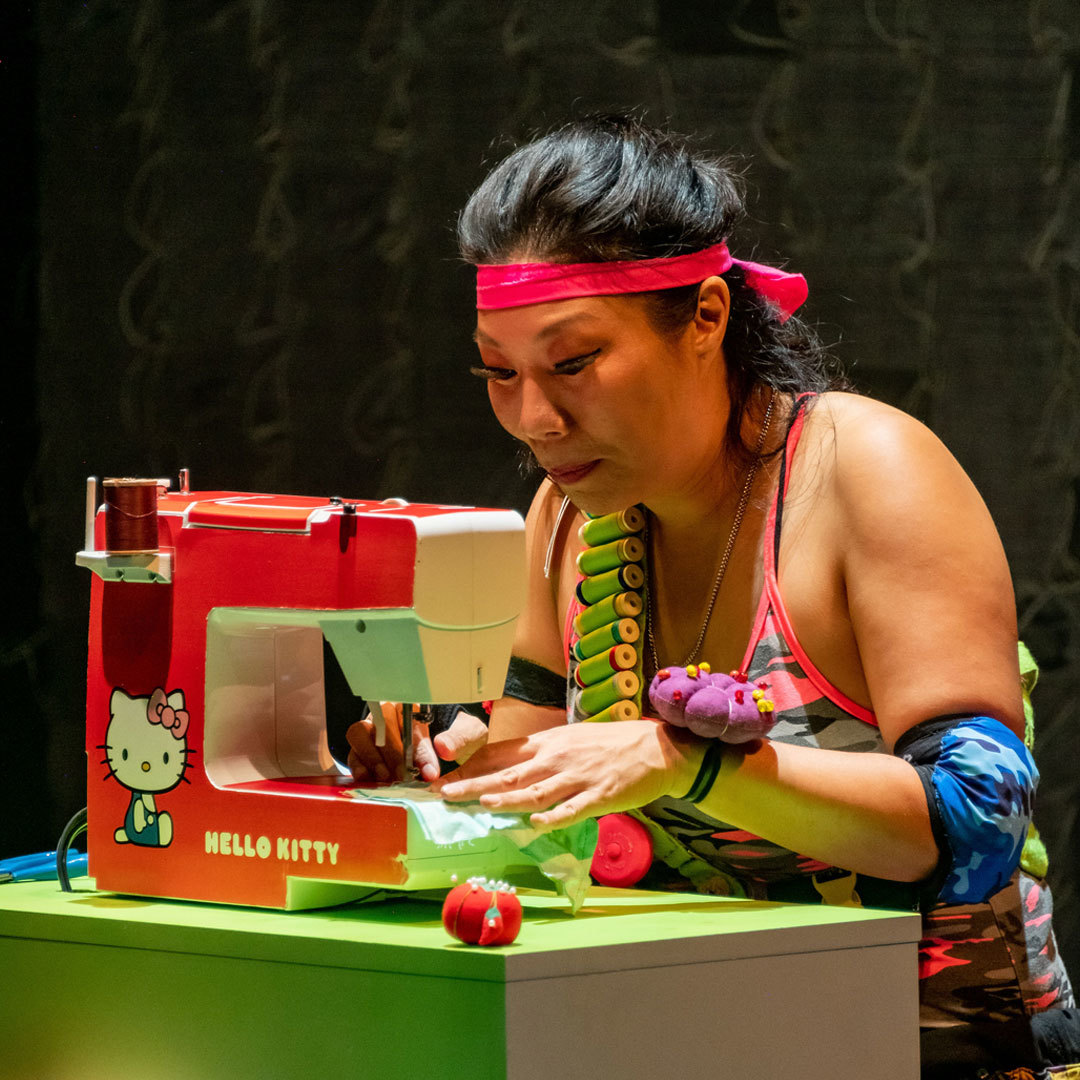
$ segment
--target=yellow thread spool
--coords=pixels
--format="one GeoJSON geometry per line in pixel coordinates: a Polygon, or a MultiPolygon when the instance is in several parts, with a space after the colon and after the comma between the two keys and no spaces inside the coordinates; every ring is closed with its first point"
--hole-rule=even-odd
{"type": "Polygon", "coordinates": [[[574,619],[574,631],[578,637],[583,637],[589,633],[621,618],[636,618],[642,613],[643,603],[640,595],[631,591],[612,595],[584,609],[574,619]]]}
{"type": "Polygon", "coordinates": [[[578,640],[574,645],[573,650],[574,657],[579,661],[584,661],[607,651],[616,645],[625,644],[633,644],[640,636],[640,628],[637,622],[631,619],[623,619],[599,629],[578,640]]]}
{"type": "Polygon", "coordinates": [[[587,718],[589,722],[604,722],[630,720],[637,720],[640,716],[640,712],[636,704],[629,700],[624,699],[616,702],[596,715],[587,718]]]}
{"type": "Polygon", "coordinates": [[[634,669],[638,658],[637,650],[631,644],[620,644],[603,653],[598,654],[582,661],[576,669],[575,678],[579,686],[583,688],[596,684],[611,676],[614,671],[634,669]]]}
{"type": "Polygon", "coordinates": [[[602,545],[587,548],[580,553],[577,559],[577,568],[580,573],[587,576],[594,576],[616,568],[625,563],[636,563],[644,557],[645,549],[642,540],[634,535],[602,545]]]}
{"type": "Polygon", "coordinates": [[[631,506],[622,511],[594,518],[583,523],[579,530],[579,537],[585,543],[591,546],[601,545],[638,532],[644,528],[645,522],[644,512],[637,506],[631,506]]]}
{"type": "Polygon", "coordinates": [[[640,686],[640,680],[633,671],[620,671],[607,680],[583,690],[580,699],[581,710],[588,716],[595,716],[622,699],[632,698],[637,692],[640,686]]]}
{"type": "Polygon", "coordinates": [[[638,564],[624,564],[617,568],[595,576],[584,578],[577,586],[577,594],[580,601],[586,605],[594,604],[611,595],[628,590],[640,589],[644,584],[644,572],[638,564]]]}

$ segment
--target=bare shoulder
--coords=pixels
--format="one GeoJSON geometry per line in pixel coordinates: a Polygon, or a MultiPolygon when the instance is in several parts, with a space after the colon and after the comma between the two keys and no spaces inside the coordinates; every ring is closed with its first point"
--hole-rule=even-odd
{"type": "Polygon", "coordinates": [[[581,515],[572,505],[564,506],[564,494],[546,477],[535,494],[526,518],[527,596],[525,609],[519,620],[514,649],[515,654],[557,671],[565,670],[562,636],[562,615],[566,606],[565,587],[573,588],[573,559],[576,554],[572,542],[581,515]]]}
{"type": "MultiPolygon", "coordinates": [[[[917,419],[883,402],[849,393],[829,393],[820,397],[806,427],[824,479],[847,526],[870,521],[879,513],[911,515],[916,522],[946,524],[940,517],[974,519],[992,527],[985,504],[959,463],[937,435],[917,419]]],[[[900,529],[904,524],[898,520],[893,524],[900,529]]]]}
{"type": "Polygon", "coordinates": [[[874,707],[888,735],[893,738],[921,716],[959,712],[989,712],[1015,727],[1019,724],[1019,703],[1015,606],[1010,573],[1001,541],[983,500],[958,462],[937,436],[919,421],[881,402],[848,394],[827,394],[817,403],[806,426],[811,452],[816,451],[820,483],[818,505],[826,542],[840,570],[848,611],[874,707]]]}
{"type": "Polygon", "coordinates": [[[910,415],[884,402],[852,393],[832,392],[821,395],[815,403],[808,422],[808,429],[817,431],[819,440],[832,442],[837,454],[837,463],[842,466],[846,476],[853,470],[891,464],[898,465],[940,455],[952,459],[952,455],[938,437],[925,425],[910,415]]]}
{"type": "MultiPolygon", "coordinates": [[[[563,648],[560,608],[558,562],[554,555],[560,537],[564,536],[573,514],[563,508],[563,494],[546,478],[534,496],[526,517],[526,564],[527,580],[525,606],[517,622],[512,650],[514,656],[530,661],[556,674],[565,674],[566,666],[563,648]]],[[[491,742],[525,736],[566,722],[565,710],[540,706],[511,697],[503,697],[493,707],[489,729],[491,742]]]]}

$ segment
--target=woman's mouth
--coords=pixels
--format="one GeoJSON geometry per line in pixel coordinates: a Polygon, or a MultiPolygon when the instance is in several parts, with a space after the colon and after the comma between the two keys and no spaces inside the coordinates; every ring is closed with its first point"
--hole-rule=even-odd
{"type": "Polygon", "coordinates": [[[547,468],[546,471],[549,477],[559,485],[567,485],[579,482],[589,475],[600,462],[598,458],[587,462],[555,468],[547,468]]]}

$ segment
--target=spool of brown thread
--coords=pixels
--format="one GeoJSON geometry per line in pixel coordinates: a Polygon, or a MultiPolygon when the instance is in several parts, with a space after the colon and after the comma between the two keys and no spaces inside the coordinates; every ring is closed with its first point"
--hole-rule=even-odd
{"type": "Polygon", "coordinates": [[[115,478],[103,480],[105,512],[106,550],[108,554],[126,555],[141,554],[155,554],[158,550],[157,493],[159,481],[149,479],[115,478]]]}

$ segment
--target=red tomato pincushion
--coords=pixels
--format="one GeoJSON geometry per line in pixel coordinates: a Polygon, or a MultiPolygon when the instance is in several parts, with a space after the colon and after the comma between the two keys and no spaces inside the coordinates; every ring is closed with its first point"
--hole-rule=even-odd
{"type": "Polygon", "coordinates": [[[499,946],[507,945],[514,941],[521,927],[522,909],[515,890],[502,882],[490,882],[480,876],[454,887],[444,901],[442,915],[444,926],[450,935],[468,944],[499,946]]]}

